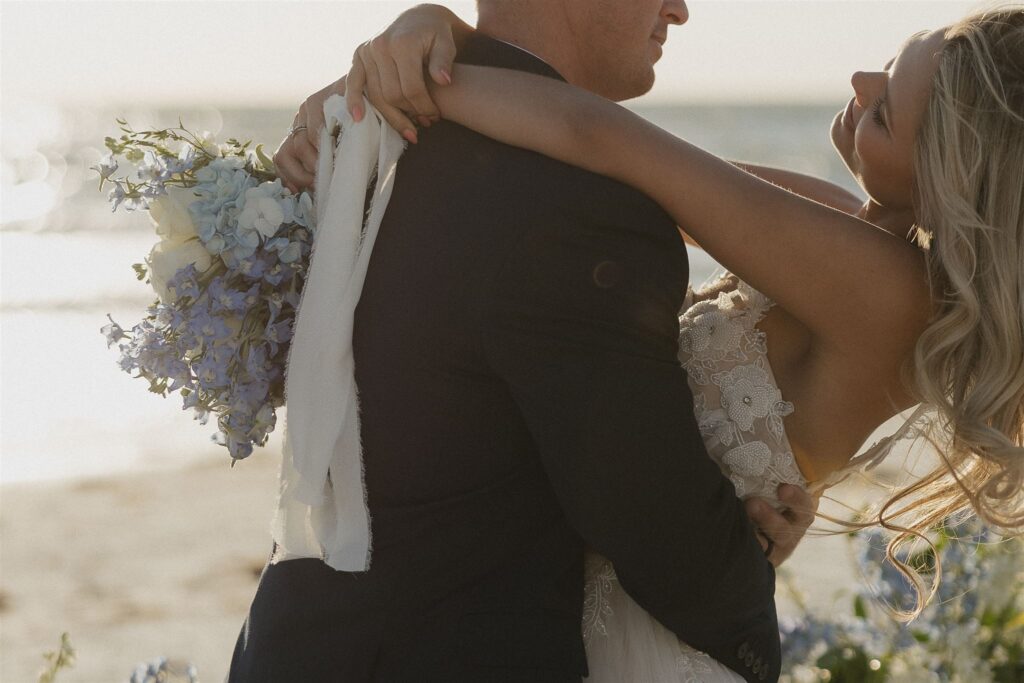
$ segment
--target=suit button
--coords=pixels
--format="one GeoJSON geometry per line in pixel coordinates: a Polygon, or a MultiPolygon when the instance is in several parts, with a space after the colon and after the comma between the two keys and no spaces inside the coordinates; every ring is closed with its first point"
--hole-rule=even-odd
{"type": "Polygon", "coordinates": [[[754,659],[754,655],[752,652],[748,652],[745,658],[744,657],[744,662],[747,667],[751,667],[753,663],[754,659]]]}
{"type": "Polygon", "coordinates": [[[743,642],[739,648],[737,655],[741,660],[747,655],[749,651],[749,647],[747,642],[743,642]]]}
{"type": "Polygon", "coordinates": [[[767,671],[768,670],[764,669],[758,675],[759,680],[765,680],[767,677],[767,671]]]}
{"type": "Polygon", "coordinates": [[[757,658],[754,665],[753,670],[755,674],[760,670],[763,664],[763,661],[761,657],[757,657],[757,658]]]}

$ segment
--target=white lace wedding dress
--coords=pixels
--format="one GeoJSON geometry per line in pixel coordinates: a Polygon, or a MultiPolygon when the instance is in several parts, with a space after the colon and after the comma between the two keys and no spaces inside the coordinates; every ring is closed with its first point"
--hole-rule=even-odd
{"type": "MultiPolygon", "coordinates": [[[[762,496],[778,504],[777,487],[784,482],[807,488],[807,482],[799,470],[784,430],[783,417],[793,412],[794,406],[783,399],[767,359],[765,334],[755,327],[773,304],[769,299],[732,275],[725,272],[696,291],[688,291],[680,321],[680,361],[688,373],[698,424],[708,452],[735,485],[738,497],[762,496]]],[[[600,555],[587,553],[583,632],[590,671],[587,683],[742,683],[743,678],[707,655],[684,644],[631,599],[619,585],[612,564],[600,555]]]]}

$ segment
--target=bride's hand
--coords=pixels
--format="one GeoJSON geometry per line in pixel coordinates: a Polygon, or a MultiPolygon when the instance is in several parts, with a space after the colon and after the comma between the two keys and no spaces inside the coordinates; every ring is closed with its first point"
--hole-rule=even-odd
{"type": "Polygon", "coordinates": [[[325,124],[323,107],[326,100],[334,94],[344,95],[346,90],[346,78],[342,77],[308,97],[300,106],[293,120],[292,128],[296,132],[290,132],[282,141],[272,159],[283,184],[293,193],[306,189],[312,190],[317,162],[320,130],[325,124]]]}
{"type": "Polygon", "coordinates": [[[779,500],[787,507],[782,512],[776,511],[769,502],[761,498],[750,498],[745,503],[747,513],[759,531],[758,537],[771,563],[777,568],[790,556],[813,522],[821,498],[813,497],[801,488],[793,485],[784,484],[779,487],[778,494],[779,500]],[[773,542],[770,549],[766,537],[773,542]]]}
{"type": "Polygon", "coordinates": [[[347,96],[347,107],[357,122],[364,116],[361,94],[365,93],[391,126],[400,131],[407,140],[416,143],[416,127],[408,116],[416,116],[420,124],[428,126],[439,118],[439,112],[430,97],[425,80],[423,65],[427,65],[433,81],[442,86],[450,84],[452,68],[458,44],[474,30],[446,8],[434,5],[421,5],[404,12],[386,31],[356,49],[350,73],[309,96],[300,107],[291,127],[300,129],[286,136],[274,154],[273,160],[284,185],[294,193],[313,187],[321,128],[324,124],[323,103],[333,94],[346,95],[346,82],[352,85],[347,96]]]}
{"type": "Polygon", "coordinates": [[[365,93],[372,105],[379,110],[388,123],[411,142],[416,143],[416,127],[412,119],[425,127],[440,119],[440,114],[428,91],[424,68],[429,72],[431,80],[439,86],[450,85],[457,45],[474,30],[448,9],[437,5],[420,5],[405,12],[382,33],[357,48],[348,77],[349,92],[346,98],[349,111],[357,122],[364,116],[361,94],[365,93]]]}

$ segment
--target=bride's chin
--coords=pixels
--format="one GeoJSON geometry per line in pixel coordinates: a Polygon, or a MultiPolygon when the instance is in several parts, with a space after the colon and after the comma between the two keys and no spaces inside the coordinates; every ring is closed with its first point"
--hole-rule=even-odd
{"type": "Polygon", "coordinates": [[[830,140],[836,153],[849,170],[850,166],[847,151],[847,147],[852,147],[852,140],[847,140],[844,134],[846,130],[842,123],[841,114],[834,119],[830,132],[830,140]]]}
{"type": "Polygon", "coordinates": [[[833,119],[830,129],[830,138],[833,145],[838,151],[839,147],[839,140],[844,129],[842,122],[843,112],[839,112],[833,119]]]}

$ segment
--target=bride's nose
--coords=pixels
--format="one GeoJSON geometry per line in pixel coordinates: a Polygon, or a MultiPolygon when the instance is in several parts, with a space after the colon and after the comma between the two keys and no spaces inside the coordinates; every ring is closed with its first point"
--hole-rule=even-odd
{"type": "Polygon", "coordinates": [[[855,95],[856,102],[863,110],[872,105],[884,91],[888,76],[887,72],[870,72],[858,71],[852,75],[851,82],[855,95]]]}

